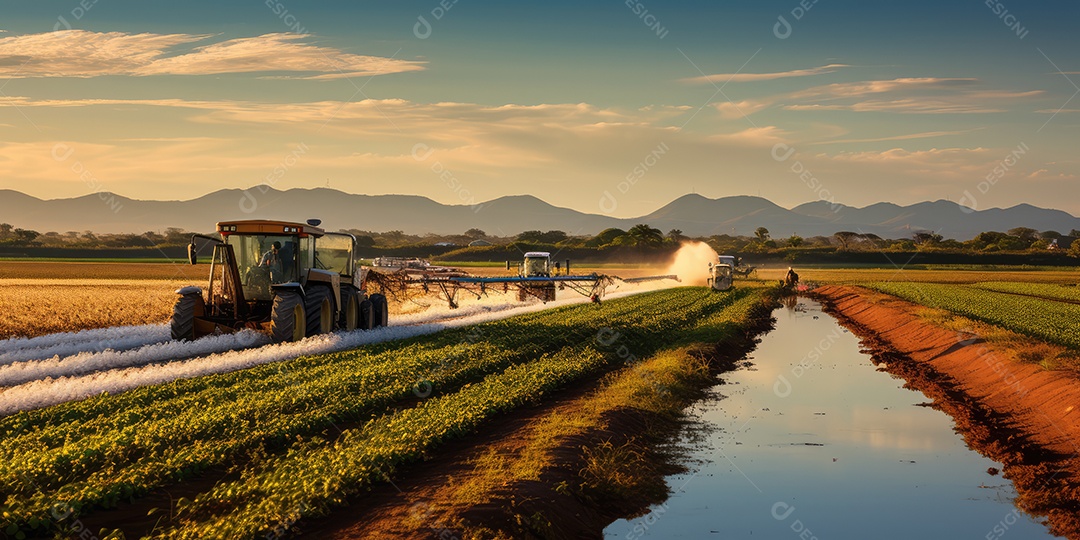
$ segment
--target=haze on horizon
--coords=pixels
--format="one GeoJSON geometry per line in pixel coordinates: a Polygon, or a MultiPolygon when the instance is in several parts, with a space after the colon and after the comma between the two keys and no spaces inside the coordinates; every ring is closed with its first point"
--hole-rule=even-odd
{"type": "Polygon", "coordinates": [[[787,208],[820,198],[853,206],[946,199],[981,209],[1027,203],[1080,215],[1080,161],[1075,152],[1080,114],[1080,39],[1074,29],[1080,10],[1076,2],[918,2],[870,4],[853,0],[774,0],[726,6],[713,2],[505,3],[482,0],[308,3],[274,0],[237,5],[199,1],[150,5],[132,0],[5,2],[0,33],[0,186],[49,200],[106,191],[137,199],[188,200],[219,189],[269,184],[278,189],[328,187],[351,193],[421,195],[446,204],[473,204],[507,195],[530,194],[557,206],[622,218],[644,215],[688,192],[712,198],[756,194],[787,208]]]}

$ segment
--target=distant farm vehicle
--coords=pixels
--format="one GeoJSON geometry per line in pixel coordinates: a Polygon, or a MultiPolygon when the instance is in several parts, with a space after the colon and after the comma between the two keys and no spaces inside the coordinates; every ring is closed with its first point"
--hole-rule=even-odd
{"type": "Polygon", "coordinates": [[[727,264],[731,269],[731,273],[733,276],[748,277],[756,270],[756,267],[747,265],[738,257],[726,255],[721,255],[717,257],[720,264],[727,264]]]}
{"type": "MultiPolygon", "coordinates": [[[[550,252],[525,252],[522,262],[517,263],[517,276],[489,277],[470,276],[463,273],[440,274],[431,272],[418,274],[405,268],[391,273],[373,272],[368,278],[373,282],[377,282],[382,290],[392,294],[404,296],[411,290],[421,290],[427,294],[433,287],[447,299],[450,308],[457,308],[457,291],[464,290],[479,298],[487,294],[492,286],[501,286],[502,292],[509,292],[511,287],[516,287],[518,300],[523,301],[532,296],[545,303],[556,300],[556,290],[569,288],[597,302],[603,297],[608,287],[618,281],[625,283],[636,283],[667,279],[679,281],[677,275],[669,275],[629,278],[596,274],[571,275],[570,260],[566,260],[564,265],[552,261],[550,252]]],[[[514,263],[508,260],[506,270],[514,269],[514,263]]]]}
{"type": "Polygon", "coordinates": [[[733,285],[733,269],[728,263],[715,263],[717,264],[710,263],[710,275],[707,279],[707,285],[715,291],[725,291],[730,289],[733,285]]]}
{"type": "Polygon", "coordinates": [[[170,325],[172,338],[193,340],[204,336],[250,329],[269,335],[274,342],[287,342],[337,330],[369,329],[387,324],[387,299],[381,294],[365,295],[364,284],[366,270],[358,270],[355,263],[355,238],[349,234],[327,232],[320,228],[320,220],[309,220],[306,224],[264,220],[225,221],[216,224],[220,239],[203,235],[193,235],[188,249],[191,265],[196,263],[196,238],[215,242],[206,294],[200,287],[189,286],[179,290],[170,325]]]}

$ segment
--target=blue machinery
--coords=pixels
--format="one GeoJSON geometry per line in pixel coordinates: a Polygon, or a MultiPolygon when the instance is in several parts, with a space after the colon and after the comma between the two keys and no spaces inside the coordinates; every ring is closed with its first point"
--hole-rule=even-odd
{"type": "MultiPolygon", "coordinates": [[[[469,275],[458,272],[442,273],[402,270],[391,272],[369,271],[366,280],[377,286],[383,293],[403,300],[413,294],[436,292],[446,299],[451,309],[458,308],[457,293],[463,290],[479,298],[488,294],[489,290],[506,293],[516,288],[518,300],[523,301],[529,297],[534,297],[544,302],[554,301],[557,289],[570,289],[597,302],[605,295],[607,288],[617,282],[628,283],[638,283],[668,279],[680,281],[676,275],[666,275],[630,278],[597,274],[570,275],[569,270],[569,260],[564,268],[552,264],[548,252],[528,252],[519,267],[517,276],[482,277],[469,275]]],[[[511,269],[509,261],[506,268],[511,269]]]]}

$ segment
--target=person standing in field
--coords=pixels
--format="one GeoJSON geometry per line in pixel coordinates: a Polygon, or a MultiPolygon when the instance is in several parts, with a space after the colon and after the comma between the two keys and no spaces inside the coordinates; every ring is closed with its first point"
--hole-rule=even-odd
{"type": "Polygon", "coordinates": [[[790,288],[794,288],[798,284],[799,280],[798,274],[794,271],[792,267],[789,267],[787,274],[785,278],[785,286],[790,288]]]}

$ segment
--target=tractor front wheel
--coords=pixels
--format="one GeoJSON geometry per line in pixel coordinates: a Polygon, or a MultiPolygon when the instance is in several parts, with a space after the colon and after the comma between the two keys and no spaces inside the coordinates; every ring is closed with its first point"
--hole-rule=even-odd
{"type": "Polygon", "coordinates": [[[271,318],[271,336],[274,343],[299,341],[305,337],[306,331],[306,317],[303,299],[297,292],[280,292],[275,295],[272,307],[271,318]]]}
{"type": "Polygon", "coordinates": [[[175,303],[170,323],[171,337],[176,340],[195,340],[194,330],[195,318],[204,316],[205,312],[205,303],[201,293],[193,293],[180,296],[175,303]]]}

